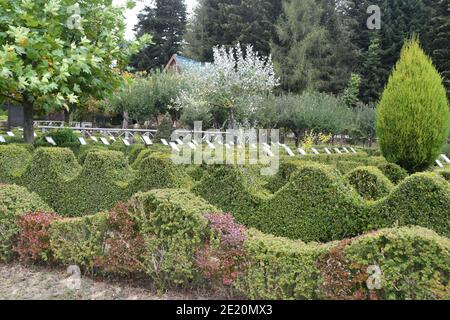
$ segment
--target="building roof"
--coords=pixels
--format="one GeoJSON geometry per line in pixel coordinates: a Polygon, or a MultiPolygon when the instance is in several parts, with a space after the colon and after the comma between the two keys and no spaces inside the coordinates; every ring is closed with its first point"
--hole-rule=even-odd
{"type": "Polygon", "coordinates": [[[174,69],[178,72],[182,72],[182,69],[191,68],[199,69],[204,68],[206,64],[189,58],[178,54],[174,54],[169,61],[166,66],[165,69],[174,69]]]}

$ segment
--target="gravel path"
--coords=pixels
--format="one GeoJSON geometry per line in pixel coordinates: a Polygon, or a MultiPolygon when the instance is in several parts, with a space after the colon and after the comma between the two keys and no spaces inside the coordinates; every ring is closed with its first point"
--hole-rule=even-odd
{"type": "Polygon", "coordinates": [[[81,285],[80,289],[70,289],[70,285],[67,280],[69,276],[65,269],[58,269],[35,266],[28,266],[15,263],[9,264],[4,264],[0,263],[0,299],[41,300],[68,300],[114,300],[118,299],[123,300],[155,300],[198,299],[207,299],[207,297],[191,293],[185,293],[169,292],[159,295],[147,285],[139,285],[130,283],[109,281],[99,281],[84,277],[81,278],[81,285]]]}

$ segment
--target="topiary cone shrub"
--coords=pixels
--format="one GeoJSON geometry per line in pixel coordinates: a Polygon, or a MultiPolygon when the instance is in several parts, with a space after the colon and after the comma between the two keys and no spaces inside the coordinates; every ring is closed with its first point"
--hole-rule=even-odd
{"type": "Polygon", "coordinates": [[[449,116],[448,102],[442,78],[434,67],[430,58],[425,55],[417,39],[413,39],[406,42],[392,74],[384,91],[377,110],[376,128],[381,150],[387,160],[399,165],[410,172],[416,172],[424,170],[434,162],[448,136],[449,116]]]}

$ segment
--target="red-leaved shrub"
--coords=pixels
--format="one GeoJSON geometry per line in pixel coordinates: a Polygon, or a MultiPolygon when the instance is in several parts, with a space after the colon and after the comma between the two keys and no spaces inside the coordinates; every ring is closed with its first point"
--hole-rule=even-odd
{"type": "Polygon", "coordinates": [[[129,214],[127,205],[123,203],[119,203],[116,207],[109,212],[110,231],[108,232],[105,244],[105,255],[97,261],[96,265],[111,273],[119,275],[128,275],[141,273],[144,269],[142,262],[142,257],[144,253],[144,242],[143,238],[140,234],[138,226],[131,218],[129,214]]]}
{"type": "Polygon", "coordinates": [[[350,244],[352,240],[343,240],[327,254],[323,258],[318,261],[317,266],[320,269],[322,278],[321,290],[324,299],[333,300],[379,300],[376,292],[367,289],[366,281],[369,276],[366,271],[366,267],[360,264],[349,261],[345,256],[344,248],[350,244]]]}
{"type": "Polygon", "coordinates": [[[211,231],[210,236],[206,239],[204,244],[198,251],[196,257],[196,263],[205,278],[210,280],[214,286],[231,286],[238,275],[240,271],[240,264],[245,256],[244,243],[246,239],[246,227],[235,222],[232,214],[222,213],[204,214],[204,217],[208,220],[211,231]]]}
{"type": "Polygon", "coordinates": [[[52,222],[62,218],[55,213],[35,212],[29,212],[17,218],[17,224],[20,230],[17,239],[16,244],[13,249],[18,254],[21,261],[26,262],[35,262],[40,261],[51,262],[52,258],[50,247],[49,229],[52,222]]]}

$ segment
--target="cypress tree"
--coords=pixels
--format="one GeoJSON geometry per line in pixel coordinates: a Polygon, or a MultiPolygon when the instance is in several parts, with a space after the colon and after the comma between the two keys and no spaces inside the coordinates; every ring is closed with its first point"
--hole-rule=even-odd
{"type": "Polygon", "coordinates": [[[415,39],[406,42],[393,72],[390,77],[377,110],[377,119],[376,128],[381,151],[387,160],[398,164],[410,172],[421,171],[433,164],[448,136],[449,116],[448,101],[441,77],[432,63],[430,58],[426,56],[417,40],[415,39]]]}

